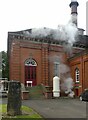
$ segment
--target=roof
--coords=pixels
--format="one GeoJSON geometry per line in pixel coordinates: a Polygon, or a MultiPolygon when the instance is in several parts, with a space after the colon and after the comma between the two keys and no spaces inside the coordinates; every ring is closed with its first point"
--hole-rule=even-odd
{"type": "Polygon", "coordinates": [[[88,48],[88,36],[86,35],[79,35],[78,37],[77,35],[76,41],[73,45],[73,46],[85,48],[88,48]]]}
{"type": "MultiPolygon", "coordinates": [[[[76,42],[72,45],[75,47],[88,48],[88,36],[86,35],[79,35],[75,38],[76,40],[76,42]]],[[[20,36],[18,37],[22,36],[20,37],[25,37],[25,40],[27,38],[31,38],[32,30],[34,29],[27,29],[25,30],[13,32],[8,32],[8,38],[9,36],[9,35],[13,35],[15,37],[20,36]]],[[[36,37],[32,36],[36,39],[37,38],[43,40],[41,39],[45,39],[45,43],[47,38],[48,43],[49,42],[57,42],[55,43],[59,44],[63,45],[62,44],[67,42],[63,40],[56,40],[58,39],[53,40],[53,37],[52,37],[54,33],[52,33],[52,29],[51,28],[51,32],[50,30],[51,34],[50,32],[49,35],[41,37],[41,35],[36,37]]],[[[45,26],[44,29],[46,29],[45,26]]],[[[45,32],[45,34],[46,34],[46,33],[45,32]]]]}
{"type": "Polygon", "coordinates": [[[83,51],[82,51],[78,53],[77,53],[71,57],[68,58],[68,61],[70,61],[76,58],[84,55],[88,55],[88,49],[87,49],[83,51]]]}

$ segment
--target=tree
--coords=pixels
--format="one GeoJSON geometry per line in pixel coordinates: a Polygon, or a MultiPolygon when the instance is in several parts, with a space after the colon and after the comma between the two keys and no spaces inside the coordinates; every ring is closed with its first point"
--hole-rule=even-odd
{"type": "Polygon", "coordinates": [[[9,78],[9,68],[8,61],[7,52],[3,51],[1,52],[2,56],[2,78],[9,78]]]}
{"type": "Polygon", "coordinates": [[[2,53],[0,51],[0,78],[2,78],[2,53]]]}

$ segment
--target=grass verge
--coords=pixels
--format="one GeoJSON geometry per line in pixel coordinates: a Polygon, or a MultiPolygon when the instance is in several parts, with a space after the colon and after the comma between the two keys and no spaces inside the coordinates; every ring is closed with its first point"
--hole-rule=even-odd
{"type": "Polygon", "coordinates": [[[3,109],[0,109],[0,115],[2,115],[2,120],[10,120],[8,119],[13,120],[15,120],[13,119],[17,120],[21,118],[23,119],[21,120],[25,119],[24,120],[27,118],[31,118],[29,120],[33,118],[37,118],[35,119],[40,118],[42,118],[39,114],[32,109],[26,106],[23,106],[21,107],[22,113],[21,115],[13,116],[8,116],[7,113],[7,104],[1,104],[0,107],[1,108],[3,109]]]}

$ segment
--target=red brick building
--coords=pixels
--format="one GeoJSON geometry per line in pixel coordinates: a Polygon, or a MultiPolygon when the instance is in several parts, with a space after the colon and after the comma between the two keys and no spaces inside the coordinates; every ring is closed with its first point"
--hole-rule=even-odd
{"type": "MultiPolygon", "coordinates": [[[[46,85],[52,86],[53,77],[57,74],[57,75],[59,74],[59,70],[58,73],[55,72],[55,66],[56,66],[61,63],[59,59],[59,55],[61,57],[62,61],[62,63],[67,64],[70,66],[71,72],[72,77],[75,83],[76,90],[77,94],[80,94],[84,89],[88,88],[88,75],[87,77],[88,71],[88,52],[86,48],[85,47],[84,49],[85,45],[80,43],[75,43],[73,49],[73,56],[71,57],[69,57],[67,53],[64,51],[63,47],[60,42],[56,41],[54,41],[51,39],[39,39],[22,36],[20,34],[12,33],[10,32],[8,35],[8,49],[10,72],[10,80],[17,80],[26,85],[27,84],[26,81],[33,81],[33,84],[31,85],[37,85],[42,83],[46,85]],[[79,72],[77,73],[77,69],[79,72]],[[78,78],[75,77],[79,76],[78,77],[78,78]],[[75,74],[79,74],[77,75],[75,74]],[[75,47],[76,46],[78,47],[75,47]]],[[[88,40],[88,38],[86,35],[86,40],[88,40]]]]}
{"type": "Polygon", "coordinates": [[[84,50],[86,51],[77,54],[73,57],[69,59],[69,63],[71,70],[71,74],[75,84],[74,85],[75,89],[75,93],[77,96],[81,94],[80,93],[84,91],[86,89],[88,89],[88,50],[84,50]]]}
{"type": "MultiPolygon", "coordinates": [[[[77,96],[80,95],[81,92],[88,88],[88,48],[87,50],[88,44],[88,36],[84,35],[80,35],[76,38],[79,39],[73,45],[73,50],[72,54],[68,54],[68,52],[64,51],[63,45],[63,41],[53,40],[50,36],[42,38],[34,38],[29,36],[25,36],[23,33],[26,31],[27,32],[29,32],[33,29],[27,29],[29,30],[25,30],[16,32],[9,32],[8,35],[8,48],[9,66],[9,76],[10,80],[17,80],[26,85],[26,86],[31,84],[27,81],[32,81],[32,85],[34,86],[42,83],[45,85],[47,85],[52,86],[53,82],[53,78],[56,74],[57,75],[62,79],[63,79],[63,76],[67,76],[71,71],[71,76],[73,79],[75,84],[74,85],[74,90],[77,96]],[[69,66],[70,68],[70,70],[69,70],[64,73],[62,72],[61,74],[59,67],[60,64],[64,64],[69,66]]],[[[71,2],[70,7],[72,6],[74,2],[71,2]]],[[[77,6],[79,4],[75,4],[77,8],[77,6]]]]}

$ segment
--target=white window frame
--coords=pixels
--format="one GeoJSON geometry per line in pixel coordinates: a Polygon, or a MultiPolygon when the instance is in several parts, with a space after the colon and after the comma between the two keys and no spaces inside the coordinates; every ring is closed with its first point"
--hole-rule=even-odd
{"type": "Polygon", "coordinates": [[[75,77],[76,83],[79,83],[80,82],[79,78],[80,80],[80,73],[78,68],[76,68],[75,71],[75,77]]]}

